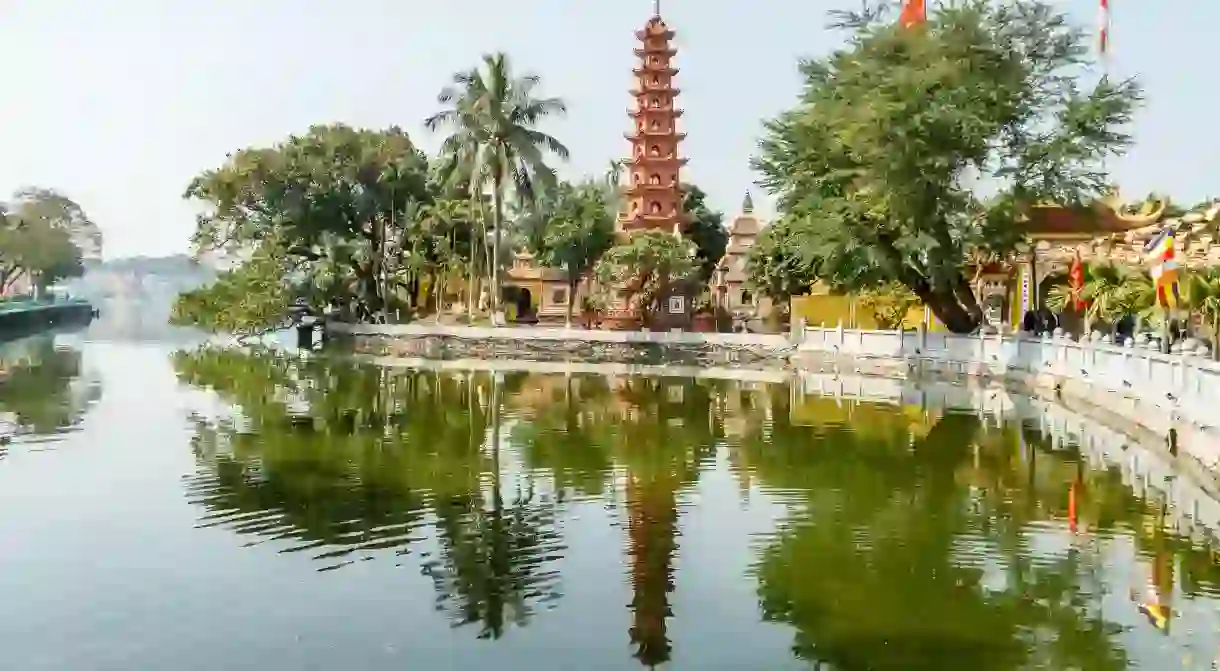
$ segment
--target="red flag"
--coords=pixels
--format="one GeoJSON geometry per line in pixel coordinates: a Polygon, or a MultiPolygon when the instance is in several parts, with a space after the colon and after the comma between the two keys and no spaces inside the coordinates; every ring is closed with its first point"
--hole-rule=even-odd
{"type": "Polygon", "coordinates": [[[1109,0],[1100,0],[1100,16],[1099,39],[1099,52],[1103,57],[1108,55],[1110,32],[1110,4],[1109,0]]]}
{"type": "Polygon", "coordinates": [[[913,26],[923,24],[926,20],[926,4],[925,0],[904,0],[900,18],[900,24],[905,28],[909,28],[913,26]]]}
{"type": "Polygon", "coordinates": [[[1082,298],[1082,294],[1085,282],[1084,269],[1079,253],[1077,252],[1069,272],[1069,285],[1074,301],[1073,308],[1078,312],[1087,307],[1087,303],[1082,298]]]}

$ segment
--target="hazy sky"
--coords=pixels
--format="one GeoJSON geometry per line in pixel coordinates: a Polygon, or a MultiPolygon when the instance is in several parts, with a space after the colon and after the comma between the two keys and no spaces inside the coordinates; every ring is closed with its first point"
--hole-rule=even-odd
{"type": "MultiPolygon", "coordinates": [[[[573,151],[564,174],[601,173],[609,160],[624,155],[634,31],[650,17],[652,0],[342,0],[0,0],[0,62],[5,72],[6,98],[0,131],[0,194],[28,184],[59,188],[80,202],[105,231],[107,257],[185,252],[195,210],[180,197],[193,175],[222,163],[227,152],[253,145],[267,145],[316,123],[341,122],[367,127],[403,126],[430,152],[438,142],[422,129],[421,119],[436,110],[435,95],[454,71],[471,66],[484,51],[506,50],[520,69],[543,75],[545,92],[568,100],[569,118],[550,127],[573,151]]],[[[799,85],[794,68],[799,56],[822,54],[840,41],[840,35],[823,29],[828,9],[859,6],[859,0],[664,0],[663,14],[677,34],[689,179],[705,187],[717,207],[734,213],[754,177],[748,166],[762,120],[793,103],[799,85]]],[[[1141,75],[1150,98],[1137,124],[1138,147],[1114,169],[1130,197],[1159,188],[1188,203],[1220,192],[1220,94],[1211,47],[1220,18],[1220,4],[1203,0],[1113,0],[1114,75],[1141,75]]],[[[1060,0],[1083,23],[1096,26],[1098,0],[1060,0]]]]}

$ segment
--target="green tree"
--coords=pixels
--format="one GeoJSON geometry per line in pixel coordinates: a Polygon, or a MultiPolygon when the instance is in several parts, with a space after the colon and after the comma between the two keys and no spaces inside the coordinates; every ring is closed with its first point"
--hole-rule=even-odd
{"type": "Polygon", "coordinates": [[[43,289],[60,279],[81,276],[84,271],[80,248],[73,241],[70,232],[45,220],[37,219],[26,221],[10,216],[0,231],[0,293],[7,291],[21,276],[28,276],[36,287],[43,289]]]}
{"type": "Polygon", "coordinates": [[[859,295],[859,303],[871,312],[880,329],[895,329],[900,327],[911,308],[919,305],[919,299],[903,284],[896,282],[890,282],[877,287],[866,290],[859,295]]]}
{"type": "Polygon", "coordinates": [[[86,215],[79,205],[67,197],[51,189],[29,187],[17,191],[9,203],[0,204],[0,293],[7,291],[20,277],[28,277],[36,287],[41,289],[61,279],[83,275],[83,245],[93,252],[100,252],[101,234],[97,227],[86,215]]]}
{"type": "MultiPolygon", "coordinates": [[[[1094,324],[1103,324],[1114,330],[1120,320],[1129,315],[1151,322],[1158,319],[1154,287],[1148,274],[1142,270],[1111,263],[1091,263],[1084,266],[1084,285],[1079,296],[1086,304],[1084,312],[1087,328],[1091,329],[1094,324]]],[[[1076,299],[1069,284],[1061,284],[1053,287],[1047,294],[1047,307],[1058,312],[1067,311],[1072,307],[1076,299]]]]}
{"type": "Polygon", "coordinates": [[[603,302],[607,302],[609,292],[621,291],[629,309],[647,319],[660,309],[662,300],[672,289],[688,285],[697,277],[698,268],[694,245],[687,239],[656,231],[644,231],[633,234],[628,240],[609,249],[598,261],[594,270],[603,302]]]}
{"type": "Polygon", "coordinates": [[[817,243],[810,231],[790,217],[782,217],[763,230],[749,250],[746,257],[747,287],[754,293],[768,297],[777,306],[786,307],[791,297],[805,294],[818,279],[818,268],[816,260],[806,250],[815,248],[817,243]]]}
{"type": "Polygon", "coordinates": [[[452,130],[442,143],[441,154],[447,182],[465,182],[473,195],[481,196],[488,185],[492,191],[492,229],[493,235],[491,267],[492,307],[499,320],[501,239],[504,226],[504,205],[510,185],[517,197],[528,202],[533,199],[538,187],[547,188],[556,184],[554,170],[544,162],[547,152],[567,161],[569,150],[556,138],[535,128],[546,117],[567,112],[562,99],[534,97],[541,80],[537,75],[515,76],[507,54],[486,54],[480,67],[455,74],[451,85],[442,89],[437,102],[448,107],[425,120],[425,125],[432,131],[447,127],[452,130]]]}
{"type": "Polygon", "coordinates": [[[206,286],[180,294],[171,309],[170,322],[175,325],[192,326],[214,333],[231,333],[243,339],[286,324],[289,317],[288,309],[297,300],[308,295],[302,282],[291,281],[294,270],[294,259],[276,244],[264,244],[255,250],[250,259],[235,268],[220,273],[214,282],[206,286]]]}
{"type": "Polygon", "coordinates": [[[1131,139],[1123,130],[1142,94],[1136,82],[1103,80],[1091,87],[1078,78],[1089,58],[1088,34],[1043,0],[963,0],[942,5],[919,30],[903,29],[879,11],[842,14],[840,25],[851,32],[847,45],[823,59],[801,63],[805,86],[797,106],[768,123],[755,166],[764,176],[761,184],[775,194],[787,223],[809,234],[787,240],[802,244],[798,257],[833,288],[854,291],[890,281],[903,282],[954,332],[969,332],[981,325],[983,314],[965,276],[964,260],[974,248],[1006,253],[1020,238],[1023,209],[1043,201],[1072,205],[1091,201],[1106,189],[1103,158],[1127,148],[1131,139]],[[992,197],[982,198],[970,186],[985,183],[992,197]]]}
{"type": "MultiPolygon", "coordinates": [[[[416,242],[404,239],[408,205],[429,202],[427,161],[405,132],[393,127],[383,131],[356,129],[342,125],[313,126],[306,134],[292,137],[270,148],[250,148],[233,153],[222,167],[206,172],[193,180],[184,196],[207,205],[207,211],[199,218],[193,241],[198,252],[222,250],[248,256],[274,239],[274,248],[263,250],[263,260],[290,265],[325,297],[358,316],[368,318],[387,309],[384,285],[390,248],[412,249],[416,242]]],[[[219,309],[233,295],[217,295],[213,301],[219,309]]]]}
{"type": "Polygon", "coordinates": [[[103,238],[100,227],[88,217],[82,206],[64,194],[54,189],[38,187],[25,187],[15,193],[9,205],[13,216],[27,223],[38,221],[44,222],[51,227],[65,231],[76,246],[81,249],[82,254],[91,258],[100,257],[103,238]]]}
{"type": "Polygon", "coordinates": [[[728,242],[728,232],[724,225],[724,212],[712,210],[706,203],[706,193],[696,185],[685,183],[682,187],[683,199],[683,210],[690,219],[684,233],[695,245],[697,262],[699,266],[698,278],[701,283],[706,285],[710,280],[717,265],[725,254],[728,242]]]}
{"type": "Polygon", "coordinates": [[[562,269],[565,273],[568,285],[565,324],[570,328],[577,286],[614,242],[614,229],[613,216],[607,206],[604,191],[596,184],[574,185],[565,183],[559,185],[547,208],[540,215],[546,219],[533,227],[534,232],[526,236],[532,251],[543,264],[562,269]]]}
{"type": "Polygon", "coordinates": [[[1190,309],[1201,316],[1210,333],[1213,358],[1220,358],[1220,268],[1214,266],[1204,269],[1188,271],[1185,278],[1185,296],[1190,309]]]}

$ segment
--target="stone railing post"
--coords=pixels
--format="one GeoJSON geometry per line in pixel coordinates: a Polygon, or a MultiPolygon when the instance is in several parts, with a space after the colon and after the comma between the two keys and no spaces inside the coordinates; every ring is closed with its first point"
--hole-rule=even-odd
{"type": "Polygon", "coordinates": [[[804,343],[807,338],[807,319],[803,316],[792,322],[790,330],[790,342],[794,345],[798,346],[804,343]]]}

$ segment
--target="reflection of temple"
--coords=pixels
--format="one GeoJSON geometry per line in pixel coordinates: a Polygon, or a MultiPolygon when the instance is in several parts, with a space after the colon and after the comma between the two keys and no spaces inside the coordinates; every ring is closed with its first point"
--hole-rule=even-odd
{"type": "Polygon", "coordinates": [[[636,650],[634,656],[644,665],[652,667],[670,660],[672,646],[668,638],[666,621],[672,614],[668,597],[675,587],[672,562],[677,546],[677,507],[676,494],[679,484],[671,472],[655,472],[650,474],[632,474],[628,476],[627,490],[628,528],[631,582],[633,591],[631,607],[634,616],[629,635],[636,650]]]}
{"type": "Polygon", "coordinates": [[[1154,627],[1162,631],[1168,631],[1173,612],[1170,601],[1174,590],[1174,566],[1176,559],[1170,548],[1165,528],[1165,505],[1163,502],[1157,514],[1146,516],[1144,522],[1144,537],[1151,540],[1150,555],[1151,569],[1148,584],[1144,593],[1139,598],[1139,609],[1154,627]]]}

